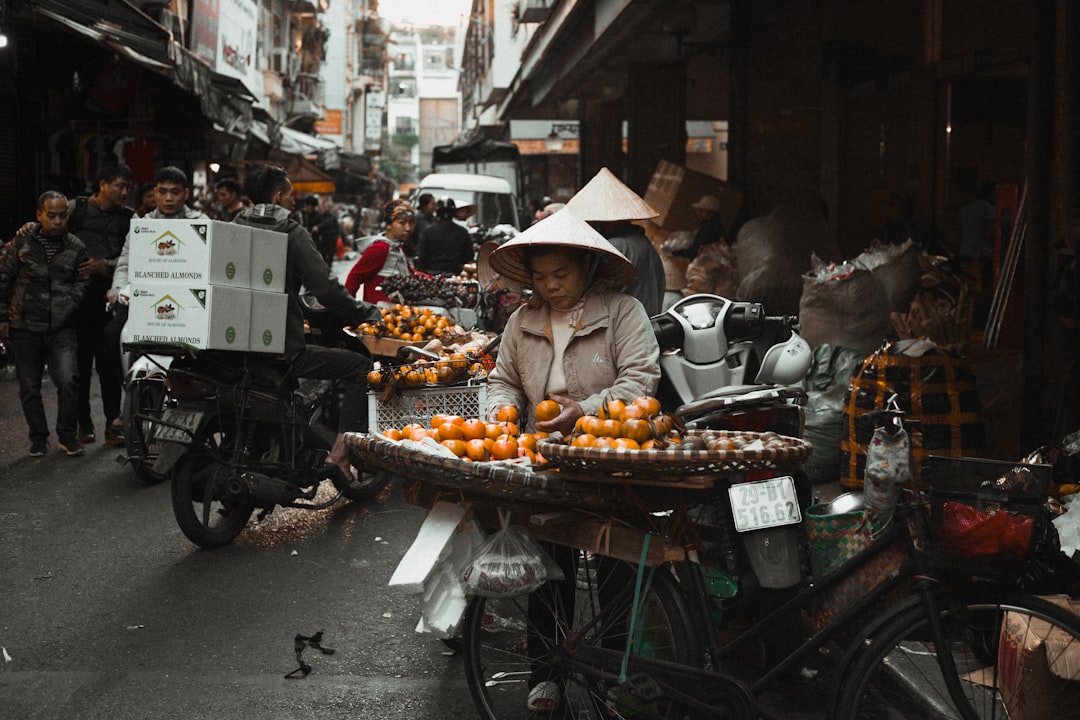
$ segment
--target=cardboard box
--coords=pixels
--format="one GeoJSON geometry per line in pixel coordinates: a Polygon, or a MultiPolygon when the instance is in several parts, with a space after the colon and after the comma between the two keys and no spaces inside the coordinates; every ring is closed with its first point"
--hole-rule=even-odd
{"type": "Polygon", "coordinates": [[[128,331],[133,341],[180,342],[202,349],[248,351],[251,301],[250,290],[231,287],[160,283],[133,284],[129,308],[128,331]]]}
{"type": "Polygon", "coordinates": [[[667,232],[682,230],[696,231],[700,224],[700,218],[691,205],[707,195],[717,195],[721,205],[721,218],[728,233],[732,227],[742,206],[743,195],[741,191],[733,185],[710,175],[691,170],[671,162],[662,160],[658,163],[645,194],[644,200],[658,212],[659,216],[651,221],[667,232]]]}
{"type": "MultiPolygon", "coordinates": [[[[1043,621],[1014,613],[1006,613],[1001,631],[998,664],[998,688],[1004,701],[1010,720],[1041,720],[1063,716],[1075,710],[1080,698],[1080,648],[1073,637],[1043,621]]],[[[1080,611],[1080,601],[1071,601],[1065,596],[1053,596],[1044,598],[1076,613],[1080,611]]]]}
{"type": "Polygon", "coordinates": [[[249,351],[280,354],[284,353],[289,295],[282,293],[275,293],[250,290],[250,312],[249,351]]]}
{"type": "Polygon", "coordinates": [[[237,224],[201,219],[132,219],[129,237],[129,272],[132,286],[144,286],[148,283],[182,284],[186,286],[213,285],[248,288],[251,280],[251,228],[237,224]]]}
{"type": "Polygon", "coordinates": [[[251,228],[251,237],[250,288],[257,291],[276,292],[285,292],[285,281],[287,262],[287,237],[285,233],[255,228],[251,228]]]}

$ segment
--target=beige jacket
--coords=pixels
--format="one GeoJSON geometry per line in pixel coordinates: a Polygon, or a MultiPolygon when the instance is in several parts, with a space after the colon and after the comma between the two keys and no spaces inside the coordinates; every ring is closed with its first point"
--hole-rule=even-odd
{"type": "MultiPolygon", "coordinates": [[[[563,361],[569,396],[580,404],[585,414],[595,414],[608,399],[622,399],[628,402],[640,396],[654,394],[660,379],[659,348],[648,317],[641,303],[631,296],[616,292],[593,289],[588,293],[580,327],[570,339],[563,361]]],[[[508,320],[497,355],[496,366],[488,381],[485,416],[489,417],[499,405],[512,404],[518,407],[529,428],[533,425],[532,411],[536,404],[547,397],[547,384],[554,351],[550,328],[550,306],[545,303],[539,307],[522,306],[508,320]]]]}

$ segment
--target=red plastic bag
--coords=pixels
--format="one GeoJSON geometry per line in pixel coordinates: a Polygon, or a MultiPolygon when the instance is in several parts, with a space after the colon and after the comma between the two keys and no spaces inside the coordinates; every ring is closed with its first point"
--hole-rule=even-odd
{"type": "Polygon", "coordinates": [[[938,540],[949,554],[965,558],[973,558],[993,556],[1002,553],[1018,556],[1022,556],[1027,553],[1034,521],[1031,517],[1002,511],[986,513],[966,504],[955,502],[947,502],[943,504],[941,525],[938,534],[938,540]]]}

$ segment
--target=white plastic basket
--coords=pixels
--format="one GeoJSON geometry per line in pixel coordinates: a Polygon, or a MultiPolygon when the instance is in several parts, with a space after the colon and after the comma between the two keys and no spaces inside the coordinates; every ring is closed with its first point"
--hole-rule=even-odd
{"type": "Polygon", "coordinates": [[[435,414],[459,415],[466,418],[479,417],[482,413],[486,397],[486,383],[472,385],[452,386],[428,386],[403,390],[396,394],[388,401],[381,400],[382,391],[371,391],[368,395],[369,432],[380,432],[389,427],[401,428],[410,423],[420,423],[427,427],[435,414]]]}

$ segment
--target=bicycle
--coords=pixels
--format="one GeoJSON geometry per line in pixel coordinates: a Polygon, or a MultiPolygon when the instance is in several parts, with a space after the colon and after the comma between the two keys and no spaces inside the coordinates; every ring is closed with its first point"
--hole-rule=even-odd
{"type": "MultiPolygon", "coordinates": [[[[461,629],[466,679],[480,716],[489,720],[542,716],[554,718],[731,718],[749,720],[782,712],[776,706],[801,678],[818,673],[799,701],[817,702],[816,714],[838,720],[921,717],[979,719],[1007,717],[1007,706],[1016,707],[1016,659],[1001,631],[1025,627],[1050,667],[1080,658],[1080,617],[1052,602],[1025,594],[1014,580],[1018,567],[1000,575],[992,565],[944,562],[937,551],[927,496],[912,479],[889,524],[866,549],[829,574],[790,592],[759,593],[754,599],[770,596],[775,606],[765,610],[718,603],[715,596],[736,597],[723,577],[688,551],[679,559],[648,559],[650,538],[673,547],[696,546],[689,523],[678,509],[660,520],[652,515],[639,531],[643,553],[620,572],[598,572],[584,555],[608,557],[600,546],[584,547],[566,534],[549,533],[544,539],[576,550],[578,565],[563,584],[551,583],[525,598],[470,598],[461,629]],[[884,558],[892,558],[888,575],[815,630],[807,620],[824,598],[884,558]],[[527,695],[539,679],[556,683],[562,694],[554,712],[528,712],[527,695]],[[897,544],[904,550],[895,563],[897,544]]],[[[1039,717],[1080,717],[1080,672],[1043,693],[1039,717]]]]}

